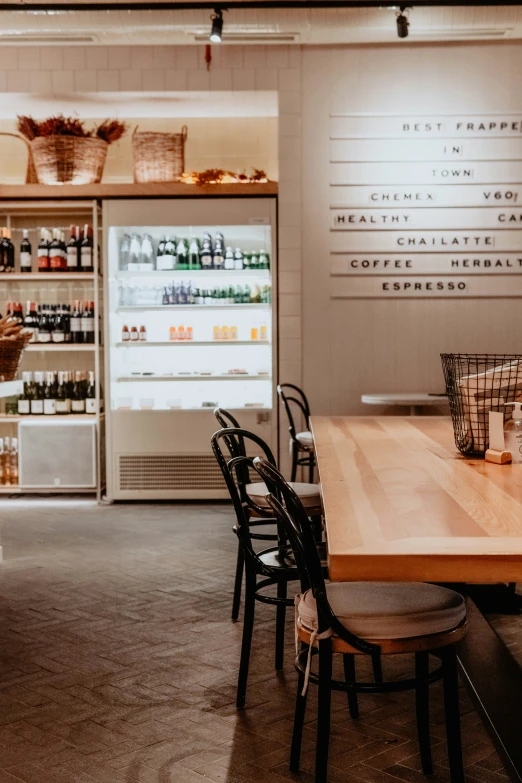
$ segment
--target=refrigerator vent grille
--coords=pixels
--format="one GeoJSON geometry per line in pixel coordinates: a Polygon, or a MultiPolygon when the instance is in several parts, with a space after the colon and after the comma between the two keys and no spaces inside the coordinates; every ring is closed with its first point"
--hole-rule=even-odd
{"type": "Polygon", "coordinates": [[[119,455],[119,489],[123,491],[158,490],[222,490],[227,488],[218,465],[213,455],[119,455]]]}

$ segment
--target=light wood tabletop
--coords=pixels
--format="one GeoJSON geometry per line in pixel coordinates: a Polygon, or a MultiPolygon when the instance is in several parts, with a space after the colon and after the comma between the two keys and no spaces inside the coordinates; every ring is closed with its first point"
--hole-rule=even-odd
{"type": "Polygon", "coordinates": [[[455,447],[451,419],[444,417],[315,417],[311,419],[327,530],[330,580],[350,580],[471,582],[482,583],[522,581],[522,465],[499,466],[461,456],[455,447]]]}

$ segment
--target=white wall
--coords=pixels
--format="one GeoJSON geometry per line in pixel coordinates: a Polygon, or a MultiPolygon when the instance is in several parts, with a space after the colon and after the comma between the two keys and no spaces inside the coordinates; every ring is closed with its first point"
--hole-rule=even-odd
{"type": "MultiPolygon", "coordinates": [[[[478,114],[508,113],[522,115],[522,48],[515,44],[397,46],[306,49],[303,53],[303,231],[303,325],[304,345],[303,380],[316,411],[336,413],[378,412],[360,404],[360,393],[390,391],[443,391],[443,382],[439,352],[522,352],[521,299],[482,298],[436,299],[331,299],[329,268],[330,217],[329,213],[330,115],[365,113],[405,115],[478,114]]],[[[483,277],[483,287],[494,282],[483,277]]]]}

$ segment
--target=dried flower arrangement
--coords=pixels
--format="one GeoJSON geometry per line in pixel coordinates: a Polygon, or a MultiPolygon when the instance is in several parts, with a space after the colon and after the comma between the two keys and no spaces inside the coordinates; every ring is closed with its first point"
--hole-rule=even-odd
{"type": "Polygon", "coordinates": [[[239,174],[221,169],[208,169],[202,172],[191,172],[183,174],[180,181],[187,184],[205,185],[210,184],[217,184],[240,183],[246,184],[253,183],[263,183],[270,182],[265,172],[261,170],[253,168],[251,176],[244,173],[239,174]]]}
{"type": "Polygon", "coordinates": [[[18,116],[17,130],[30,142],[39,137],[62,136],[71,136],[83,138],[98,138],[110,144],[119,140],[126,131],[126,124],[117,120],[107,119],[90,130],[85,128],[84,122],[75,117],[66,117],[60,114],[46,119],[39,122],[30,116],[18,116]]]}

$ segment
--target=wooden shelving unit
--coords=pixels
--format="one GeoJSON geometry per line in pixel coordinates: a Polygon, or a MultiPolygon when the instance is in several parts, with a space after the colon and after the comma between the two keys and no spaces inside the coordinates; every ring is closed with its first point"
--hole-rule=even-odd
{"type": "MultiPolygon", "coordinates": [[[[156,183],[148,184],[126,183],[87,185],[58,185],[54,186],[34,184],[14,185],[0,185],[0,200],[15,200],[22,199],[26,200],[51,199],[59,200],[88,199],[119,198],[161,198],[174,197],[185,198],[207,196],[273,196],[278,194],[278,185],[275,181],[266,183],[246,184],[195,185],[179,183],[156,183]]],[[[3,207],[0,203],[0,214],[3,207]]]]}

